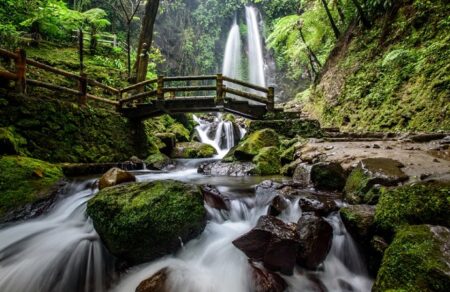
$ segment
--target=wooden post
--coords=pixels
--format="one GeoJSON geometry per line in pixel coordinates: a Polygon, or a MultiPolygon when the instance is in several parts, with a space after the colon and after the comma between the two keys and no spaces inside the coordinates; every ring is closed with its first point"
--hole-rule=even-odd
{"type": "Polygon", "coordinates": [[[79,89],[80,93],[79,100],[79,104],[83,106],[87,104],[87,78],[86,74],[82,73],[80,74],[79,85],[79,89]]]}
{"type": "Polygon", "coordinates": [[[223,75],[221,74],[217,74],[216,79],[216,101],[215,99],[216,104],[223,104],[224,100],[224,90],[223,75]]]}
{"type": "Polygon", "coordinates": [[[78,32],[78,37],[79,53],[80,71],[80,73],[82,73],[84,69],[84,57],[83,59],[84,55],[83,49],[84,43],[84,38],[82,29],[80,28],[78,32]]]}
{"type": "Polygon", "coordinates": [[[16,74],[17,78],[16,83],[15,82],[17,92],[21,94],[26,94],[26,54],[25,50],[19,48],[19,49],[16,50],[17,57],[15,60],[16,74]]]}
{"type": "Polygon", "coordinates": [[[268,100],[267,109],[270,112],[274,110],[274,87],[268,87],[269,91],[267,95],[268,100]]]}
{"type": "Polygon", "coordinates": [[[164,100],[164,77],[162,76],[158,76],[157,79],[157,99],[160,100],[164,100]]]}

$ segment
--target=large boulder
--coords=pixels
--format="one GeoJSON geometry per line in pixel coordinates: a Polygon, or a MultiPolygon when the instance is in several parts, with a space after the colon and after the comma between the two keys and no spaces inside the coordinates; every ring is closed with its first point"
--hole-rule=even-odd
{"type": "Polygon", "coordinates": [[[251,121],[249,127],[249,132],[252,132],[267,128],[273,129],[278,133],[287,137],[294,137],[298,135],[305,137],[321,137],[323,134],[320,125],[320,123],[316,120],[295,118],[289,115],[289,113],[279,113],[282,114],[274,119],[272,117],[266,120],[259,120],[251,121]]]}
{"type": "Polygon", "coordinates": [[[270,129],[263,129],[252,133],[245,137],[245,139],[238,144],[232,152],[235,158],[240,161],[251,161],[255,156],[259,154],[261,149],[267,147],[273,146],[278,147],[280,143],[278,135],[274,130],[270,129]]]}
{"type": "Polygon", "coordinates": [[[174,162],[166,155],[162,153],[156,153],[147,157],[145,161],[147,168],[152,169],[161,170],[166,168],[172,165],[174,165],[174,162]]]}
{"type": "Polygon", "coordinates": [[[50,199],[53,193],[51,188],[64,177],[61,167],[39,160],[25,157],[15,156],[4,156],[0,158],[0,222],[4,221],[12,213],[24,208],[28,205],[36,203],[43,200],[50,199]]]}
{"type": "Polygon", "coordinates": [[[253,174],[255,170],[256,166],[251,162],[224,162],[219,161],[215,162],[209,162],[201,164],[198,169],[198,173],[215,176],[248,176],[253,174]]]}
{"type": "Polygon", "coordinates": [[[136,177],[132,174],[129,172],[116,167],[114,167],[107,171],[99,180],[99,189],[101,190],[107,187],[109,187],[128,182],[132,182],[136,181],[136,177]]]}
{"type": "Polygon", "coordinates": [[[339,163],[331,162],[321,162],[313,165],[311,169],[310,178],[315,188],[320,190],[335,191],[342,191],[345,185],[346,181],[346,176],[345,171],[339,163]]]}
{"type": "Polygon", "coordinates": [[[273,271],[279,271],[284,274],[288,275],[292,275],[296,259],[296,254],[299,244],[298,235],[293,224],[287,224],[273,216],[261,216],[258,221],[256,226],[252,230],[238,238],[232,242],[235,246],[245,253],[251,260],[262,261],[265,267],[273,271]]]}
{"type": "Polygon", "coordinates": [[[16,133],[15,129],[12,126],[7,128],[0,128],[0,155],[14,155],[18,154],[18,155],[22,154],[23,155],[25,151],[23,147],[27,144],[26,139],[16,133]]]}
{"type": "Polygon", "coordinates": [[[288,200],[281,195],[276,195],[272,200],[268,210],[268,215],[275,216],[277,216],[281,214],[284,210],[288,208],[289,204],[288,200]]]}
{"type": "Polygon", "coordinates": [[[180,240],[185,242],[199,235],[204,229],[206,222],[206,212],[203,205],[203,197],[197,186],[170,180],[141,183],[132,183],[103,189],[93,198],[88,202],[87,213],[93,220],[94,226],[105,244],[112,254],[133,264],[149,261],[177,250],[180,246],[180,240]]]}
{"type": "Polygon", "coordinates": [[[441,226],[423,225],[415,225],[413,226],[404,226],[398,230],[393,241],[387,249],[384,255],[381,267],[378,274],[372,291],[376,292],[380,291],[430,291],[443,292],[450,291],[450,229],[441,226]]]}
{"type": "Polygon", "coordinates": [[[141,282],[136,289],[135,292],[170,292],[169,283],[168,285],[167,281],[169,277],[170,270],[167,268],[163,268],[150,277],[141,282]]]}
{"type": "Polygon", "coordinates": [[[208,144],[196,142],[184,142],[180,143],[177,143],[172,151],[171,156],[173,158],[182,158],[186,159],[191,158],[208,158],[212,157],[218,153],[215,148],[208,144]]]}
{"type": "Polygon", "coordinates": [[[297,224],[297,231],[300,241],[296,260],[298,264],[308,269],[316,269],[325,259],[331,247],[332,242],[333,232],[331,225],[327,221],[322,218],[317,216],[313,213],[303,213],[297,224]]]}
{"type": "Polygon", "coordinates": [[[376,207],[375,216],[375,223],[378,230],[388,235],[393,234],[397,228],[403,225],[410,224],[425,224],[442,225],[450,228],[450,184],[432,183],[419,183],[388,189],[382,189],[379,202],[376,207]]]}
{"type": "Polygon", "coordinates": [[[316,195],[312,193],[305,192],[304,194],[300,194],[299,201],[299,205],[303,213],[304,212],[313,212],[319,216],[326,216],[333,212],[338,210],[339,208],[335,201],[333,197],[323,196],[319,194],[316,195]]]}
{"type": "Polygon", "coordinates": [[[265,147],[261,149],[257,155],[253,158],[253,162],[256,167],[252,173],[256,175],[272,175],[280,173],[281,165],[279,155],[279,151],[277,147],[272,146],[270,147],[265,147]]]}
{"type": "Polygon", "coordinates": [[[283,292],[287,287],[287,285],[283,278],[277,274],[269,271],[257,263],[253,262],[254,261],[249,261],[253,283],[252,291],[257,292],[283,292]]]}
{"type": "Polygon", "coordinates": [[[340,209],[340,216],[346,228],[352,236],[354,238],[363,246],[369,245],[371,240],[373,236],[373,232],[375,212],[375,207],[371,205],[350,205],[340,209]]]}
{"type": "Polygon", "coordinates": [[[229,198],[223,195],[216,187],[209,185],[202,185],[201,189],[205,203],[212,208],[220,210],[229,210],[230,208],[230,202],[229,198]]]}
{"type": "Polygon", "coordinates": [[[370,158],[366,159],[363,159],[351,173],[348,178],[344,189],[347,201],[352,204],[376,204],[378,200],[378,193],[370,191],[375,185],[390,186],[396,186],[400,183],[408,180],[408,177],[402,170],[403,165],[399,162],[395,160],[386,158],[370,158]]]}

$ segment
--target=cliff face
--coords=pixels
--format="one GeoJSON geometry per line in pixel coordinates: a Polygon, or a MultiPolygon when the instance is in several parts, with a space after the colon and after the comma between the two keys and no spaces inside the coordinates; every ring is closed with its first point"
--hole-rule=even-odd
{"type": "Polygon", "coordinates": [[[396,7],[375,21],[372,28],[367,30],[355,25],[351,26],[332,52],[316,85],[312,88],[306,108],[326,126],[333,126],[355,130],[360,129],[376,131],[407,131],[411,130],[420,131],[450,130],[450,63],[448,57],[450,53],[450,19],[448,15],[450,3],[444,0],[432,1],[413,0],[415,1],[399,1],[396,7]]]}

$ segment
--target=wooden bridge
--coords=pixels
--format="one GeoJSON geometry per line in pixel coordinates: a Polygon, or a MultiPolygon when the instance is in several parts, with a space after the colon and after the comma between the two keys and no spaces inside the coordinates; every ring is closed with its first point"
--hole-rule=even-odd
{"type": "Polygon", "coordinates": [[[274,87],[266,88],[246,82],[230,78],[221,74],[201,76],[168,77],[160,76],[156,79],[148,80],[119,89],[108,86],[89,78],[83,73],[78,75],[73,73],[61,70],[27,58],[24,50],[19,49],[15,52],[0,49],[0,56],[13,60],[15,64],[15,71],[0,70],[0,79],[14,81],[16,89],[19,93],[26,94],[27,86],[40,87],[55,91],[78,96],[78,102],[83,106],[90,100],[114,106],[116,110],[124,116],[131,119],[144,119],[165,114],[208,112],[227,112],[253,119],[260,119],[268,112],[274,111],[274,87]],[[76,82],[76,88],[70,88],[39,80],[27,78],[27,65],[67,78],[76,82]],[[95,94],[90,94],[94,89],[102,92],[95,94]]]}

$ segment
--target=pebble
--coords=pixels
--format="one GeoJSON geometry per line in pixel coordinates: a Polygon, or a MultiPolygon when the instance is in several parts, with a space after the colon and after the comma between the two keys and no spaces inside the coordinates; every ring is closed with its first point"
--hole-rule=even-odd
{"type": "Polygon", "coordinates": [[[325,149],[326,150],[330,150],[334,149],[334,146],[332,145],[328,145],[330,146],[326,146],[325,149]]]}

